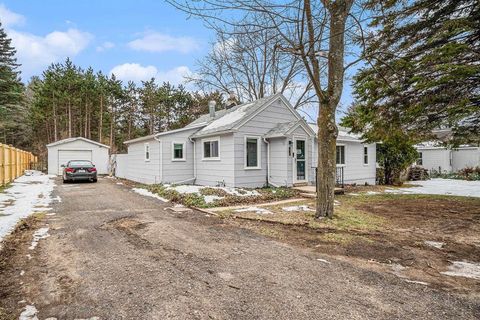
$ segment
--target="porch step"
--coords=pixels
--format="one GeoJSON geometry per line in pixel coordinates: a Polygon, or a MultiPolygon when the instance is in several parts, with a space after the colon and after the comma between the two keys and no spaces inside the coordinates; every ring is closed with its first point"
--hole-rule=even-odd
{"type": "Polygon", "coordinates": [[[308,183],[307,182],[304,182],[300,183],[294,183],[293,186],[296,187],[301,187],[308,186],[308,183]]]}
{"type": "MultiPolygon", "coordinates": [[[[300,190],[301,191],[300,196],[304,197],[305,198],[316,198],[316,192],[314,191],[312,192],[308,190],[300,190]]],[[[334,194],[339,195],[343,195],[345,192],[346,191],[342,188],[336,188],[335,187],[334,194]]],[[[298,190],[300,189],[296,189],[298,190]]]]}

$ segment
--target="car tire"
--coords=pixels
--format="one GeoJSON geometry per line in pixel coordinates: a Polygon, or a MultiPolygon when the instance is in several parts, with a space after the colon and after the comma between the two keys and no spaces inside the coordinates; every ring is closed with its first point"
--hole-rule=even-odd
{"type": "Polygon", "coordinates": [[[98,182],[97,181],[97,178],[95,178],[91,181],[94,183],[98,182]]]}
{"type": "Polygon", "coordinates": [[[65,179],[62,178],[64,184],[68,183],[68,181],[69,180],[65,179]]]}

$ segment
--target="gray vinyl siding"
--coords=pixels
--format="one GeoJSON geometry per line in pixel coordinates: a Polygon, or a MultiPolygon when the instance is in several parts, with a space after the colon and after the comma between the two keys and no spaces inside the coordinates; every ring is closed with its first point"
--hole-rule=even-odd
{"type": "Polygon", "coordinates": [[[220,138],[219,147],[219,152],[220,160],[209,160],[203,159],[203,141],[211,138],[200,138],[196,139],[196,152],[197,174],[197,178],[194,184],[202,185],[215,186],[221,183],[231,187],[235,186],[234,177],[234,167],[233,163],[234,153],[233,134],[229,134],[225,135],[215,136],[220,138]]]}
{"type": "Polygon", "coordinates": [[[159,142],[152,138],[148,140],[142,141],[128,145],[128,161],[127,179],[146,184],[153,184],[161,182],[159,142]],[[148,143],[150,148],[150,161],[145,161],[145,143],[148,143]]]}
{"type": "Polygon", "coordinates": [[[463,149],[453,150],[452,163],[453,171],[458,171],[467,167],[476,167],[480,166],[480,148],[467,148],[463,149]]]}
{"type": "MultiPolygon", "coordinates": [[[[343,166],[344,174],[344,180],[345,184],[363,184],[367,183],[372,185],[376,183],[376,144],[365,144],[355,141],[347,141],[337,140],[337,146],[341,145],[345,146],[345,165],[343,166]],[[368,155],[369,161],[368,165],[364,165],[364,146],[368,146],[368,155]]],[[[315,147],[314,151],[317,155],[317,149],[316,138],[315,140],[315,147]]]]}
{"type": "Polygon", "coordinates": [[[291,167],[291,159],[288,155],[288,138],[274,138],[269,140],[270,142],[270,174],[269,181],[274,184],[280,186],[288,186],[291,179],[291,174],[289,180],[288,173],[288,167],[291,167]]]}
{"type": "Polygon", "coordinates": [[[193,155],[193,143],[188,139],[197,129],[192,129],[157,137],[161,141],[162,163],[161,161],[162,175],[162,183],[179,183],[177,182],[193,183],[194,174],[193,155]],[[172,142],[185,144],[184,153],[185,161],[172,161],[173,156],[172,151],[172,142]],[[184,181],[189,179],[192,181],[184,181]]]}
{"type": "MultiPolygon", "coordinates": [[[[260,138],[261,169],[245,169],[245,137],[248,136],[256,137],[257,136],[261,137],[280,123],[284,123],[298,120],[295,116],[281,100],[277,100],[243,125],[234,134],[234,176],[235,186],[240,187],[262,187],[266,185],[267,181],[267,144],[260,138]]],[[[284,155],[280,157],[287,157],[286,153],[284,155]]]]}
{"type": "Polygon", "coordinates": [[[452,168],[450,164],[450,156],[451,150],[444,148],[438,148],[434,149],[421,149],[417,151],[422,153],[423,164],[421,165],[425,168],[430,171],[434,170],[444,172],[451,172],[452,168]]]}

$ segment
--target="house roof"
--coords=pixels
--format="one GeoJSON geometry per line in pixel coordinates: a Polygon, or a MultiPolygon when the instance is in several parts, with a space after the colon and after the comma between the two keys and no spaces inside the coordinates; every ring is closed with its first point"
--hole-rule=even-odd
{"type": "Polygon", "coordinates": [[[255,101],[239,105],[227,110],[223,110],[217,111],[215,117],[211,118],[209,114],[203,115],[188,126],[195,125],[206,124],[203,128],[194,134],[193,137],[197,137],[210,135],[221,132],[228,131],[233,129],[258,111],[263,107],[281,97],[281,94],[276,94],[271,96],[259,99],[255,101]]]}
{"type": "Polygon", "coordinates": [[[203,127],[205,125],[198,124],[200,125],[192,126],[188,126],[181,128],[153,134],[146,136],[124,141],[124,144],[128,144],[149,140],[154,139],[154,138],[175,133],[189,130],[196,129],[203,127]]]}
{"type": "MultiPolygon", "coordinates": [[[[351,141],[362,142],[361,136],[358,134],[351,133],[349,128],[338,126],[338,135],[337,140],[342,141],[351,141]]],[[[308,123],[308,124],[313,131],[318,134],[318,127],[317,125],[312,123],[308,123]]]]}
{"type": "Polygon", "coordinates": [[[289,134],[296,128],[299,126],[304,126],[304,129],[311,134],[315,134],[311,128],[310,126],[306,126],[304,120],[302,119],[298,119],[300,120],[290,122],[282,123],[280,123],[264,135],[265,138],[283,137],[289,134]]]}
{"type": "Polygon", "coordinates": [[[100,143],[83,137],[71,137],[73,138],[69,138],[57,141],[46,145],[48,147],[50,147],[66,143],[72,142],[77,140],[81,140],[86,142],[110,149],[110,147],[106,145],[100,143]]]}

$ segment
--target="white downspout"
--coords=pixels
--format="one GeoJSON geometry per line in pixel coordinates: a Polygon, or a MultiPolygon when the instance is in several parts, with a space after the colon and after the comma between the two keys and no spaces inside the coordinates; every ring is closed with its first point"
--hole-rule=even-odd
{"type": "Polygon", "coordinates": [[[158,137],[154,136],[154,140],[156,140],[159,144],[159,170],[160,180],[159,182],[160,184],[163,183],[163,152],[162,141],[156,138],[158,137]]]}
{"type": "Polygon", "coordinates": [[[195,184],[197,177],[197,172],[196,155],[196,141],[190,137],[188,137],[189,141],[191,141],[193,144],[193,168],[194,172],[193,183],[195,184]]]}
{"type": "Polygon", "coordinates": [[[265,138],[263,138],[263,140],[267,145],[267,185],[271,185],[278,188],[279,186],[275,184],[270,181],[270,145],[269,141],[265,138]]]}

